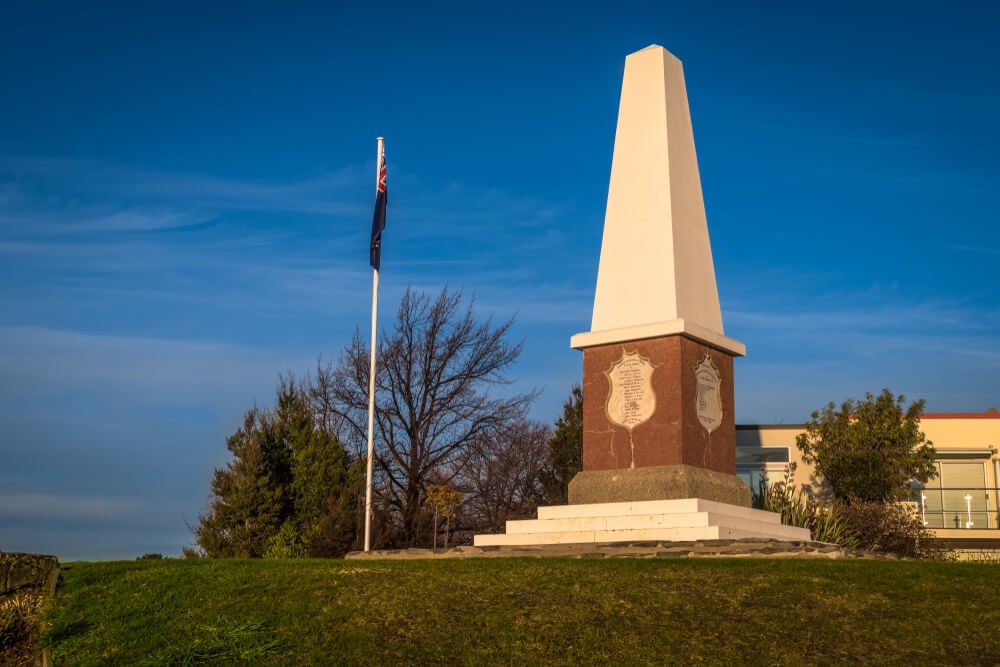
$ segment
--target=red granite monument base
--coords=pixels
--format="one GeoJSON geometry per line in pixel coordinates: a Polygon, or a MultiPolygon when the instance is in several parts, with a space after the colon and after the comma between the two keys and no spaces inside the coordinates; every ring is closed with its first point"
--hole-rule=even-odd
{"type": "MultiPolygon", "coordinates": [[[[586,503],[700,497],[721,502],[749,506],[750,490],[735,474],[735,445],[733,355],[681,334],[616,343],[584,348],[583,421],[583,471],[570,486],[570,503],[586,503]],[[636,353],[652,366],[651,391],[655,405],[645,420],[628,427],[616,422],[608,410],[614,383],[609,374],[617,362],[636,353]],[[712,409],[707,411],[699,393],[698,369],[705,366],[706,359],[718,374],[718,393],[711,399],[712,409]]],[[[640,400],[648,403],[647,389],[640,400]]]]}

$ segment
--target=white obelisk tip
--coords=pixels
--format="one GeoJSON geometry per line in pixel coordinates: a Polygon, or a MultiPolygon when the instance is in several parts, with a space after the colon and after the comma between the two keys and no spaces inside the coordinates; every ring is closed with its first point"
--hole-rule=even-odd
{"type": "Polygon", "coordinates": [[[626,56],[591,331],[574,337],[570,345],[580,347],[672,333],[687,333],[740,355],[746,351],[742,344],[724,336],[721,314],[682,64],[680,60],[656,44],[626,56]]]}

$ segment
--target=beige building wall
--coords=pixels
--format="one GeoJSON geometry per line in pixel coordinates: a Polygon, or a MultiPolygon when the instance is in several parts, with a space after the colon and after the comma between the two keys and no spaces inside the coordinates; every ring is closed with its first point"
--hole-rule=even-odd
{"type": "Polygon", "coordinates": [[[762,475],[772,482],[782,480],[791,463],[795,465],[792,481],[800,487],[811,489],[818,486],[813,466],[804,463],[795,444],[796,437],[806,429],[803,424],[741,425],[736,425],[737,473],[756,491],[762,475]]]}
{"type": "MultiPolygon", "coordinates": [[[[979,549],[996,549],[1000,543],[1000,452],[1000,414],[978,413],[929,413],[922,416],[921,429],[936,449],[939,477],[926,484],[923,490],[915,489],[914,497],[929,528],[961,550],[972,553],[979,549]]],[[[782,480],[789,463],[797,464],[793,480],[800,487],[815,491],[821,483],[812,466],[803,463],[795,442],[797,436],[805,431],[805,425],[736,425],[737,472],[754,490],[761,475],[772,481],[782,480]]]]}
{"type": "Polygon", "coordinates": [[[947,450],[965,447],[970,447],[994,450],[994,454],[1000,446],[1000,414],[980,413],[924,414],[921,421],[921,429],[929,440],[933,442],[936,448],[947,450]]]}

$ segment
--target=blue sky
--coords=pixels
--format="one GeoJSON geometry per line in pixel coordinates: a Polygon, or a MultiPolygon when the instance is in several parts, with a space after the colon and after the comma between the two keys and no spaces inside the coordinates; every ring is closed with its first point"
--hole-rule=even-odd
{"type": "Polygon", "coordinates": [[[926,399],[928,412],[981,411],[1000,402],[1000,302],[997,295],[1000,193],[1000,19],[989,3],[723,3],[715,2],[318,4],[21,3],[0,12],[0,270],[0,549],[51,552],[63,558],[130,558],[148,552],[178,555],[208,498],[211,470],[227,461],[225,440],[254,401],[269,405],[279,372],[308,372],[318,355],[334,359],[357,327],[367,336],[371,279],[366,254],[374,193],[375,137],[385,135],[390,199],[384,245],[380,321],[386,326],[407,284],[436,293],[444,283],[474,293],[482,313],[518,317],[514,335],[524,340],[518,386],[543,389],[532,416],[552,423],[582,367],[568,337],[589,328],[624,56],[656,42],[684,61],[726,334],[747,344],[748,356],[736,362],[737,421],[802,423],[820,405],[883,388],[926,399]]]}

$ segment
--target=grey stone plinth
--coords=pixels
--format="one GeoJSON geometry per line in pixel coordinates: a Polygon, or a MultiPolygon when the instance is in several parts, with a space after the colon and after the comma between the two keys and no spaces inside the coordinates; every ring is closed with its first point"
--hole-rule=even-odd
{"type": "Polygon", "coordinates": [[[600,503],[693,498],[701,498],[731,505],[751,507],[751,493],[749,488],[739,477],[689,465],[671,465],[627,469],[593,470],[579,472],[569,484],[568,500],[571,505],[600,503]]]}

